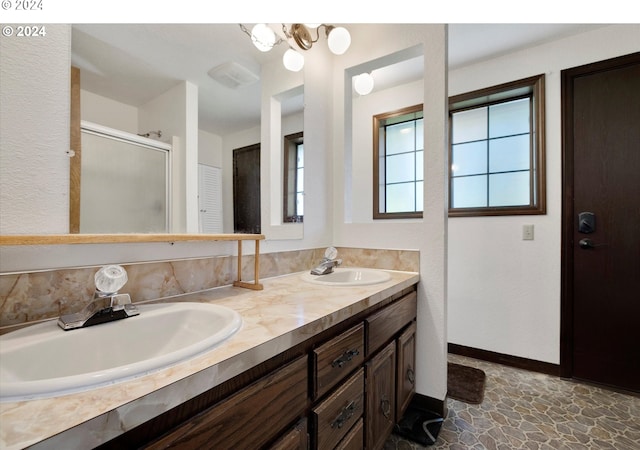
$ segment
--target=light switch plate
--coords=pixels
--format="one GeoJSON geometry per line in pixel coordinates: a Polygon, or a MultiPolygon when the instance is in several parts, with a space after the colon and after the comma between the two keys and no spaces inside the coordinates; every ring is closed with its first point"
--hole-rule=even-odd
{"type": "Polygon", "coordinates": [[[522,235],[522,239],[525,240],[534,240],[534,225],[532,224],[525,224],[524,226],[523,224],[522,235]]]}

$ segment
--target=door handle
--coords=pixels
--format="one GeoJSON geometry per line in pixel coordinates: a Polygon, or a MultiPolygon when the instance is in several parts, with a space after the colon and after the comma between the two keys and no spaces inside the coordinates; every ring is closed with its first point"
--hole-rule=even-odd
{"type": "Polygon", "coordinates": [[[579,245],[581,249],[590,249],[595,247],[595,245],[592,240],[587,238],[584,238],[579,241],[579,245]]]}
{"type": "Polygon", "coordinates": [[[608,244],[598,244],[594,243],[592,239],[586,238],[584,238],[579,241],[579,245],[582,250],[592,249],[596,247],[605,246],[608,244]]]}

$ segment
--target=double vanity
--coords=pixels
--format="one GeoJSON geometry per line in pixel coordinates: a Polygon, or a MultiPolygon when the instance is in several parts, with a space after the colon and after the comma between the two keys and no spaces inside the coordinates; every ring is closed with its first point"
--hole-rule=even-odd
{"type": "MultiPolygon", "coordinates": [[[[16,371],[10,375],[2,374],[3,400],[0,404],[0,447],[5,448],[114,448],[131,447],[168,448],[381,448],[414,393],[416,292],[419,275],[414,272],[337,268],[333,273],[317,277],[301,272],[262,280],[263,291],[230,286],[175,297],[138,306],[141,314],[127,319],[64,332],[52,321],[29,327],[2,337],[14,336],[22,356],[15,363],[3,357],[3,366],[16,371]],[[36,366],[20,367],[19,361],[31,361],[36,366]],[[36,372],[36,378],[19,383],[36,372]],[[56,348],[64,348],[64,353],[56,354],[56,348]]],[[[11,356],[11,340],[3,341],[2,350],[11,356]]]]}

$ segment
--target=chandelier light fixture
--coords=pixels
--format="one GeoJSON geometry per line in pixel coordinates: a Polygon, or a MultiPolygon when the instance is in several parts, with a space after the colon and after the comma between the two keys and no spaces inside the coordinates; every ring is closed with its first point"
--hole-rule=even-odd
{"type": "Polygon", "coordinates": [[[241,30],[248,35],[258,50],[265,52],[269,51],[276,46],[282,43],[286,43],[290,46],[283,56],[283,65],[289,70],[296,72],[302,69],[304,65],[304,56],[299,50],[309,50],[320,38],[320,29],[323,28],[327,40],[327,44],[331,52],[337,55],[345,54],[351,43],[351,37],[347,28],[324,24],[292,24],[288,29],[285,24],[281,24],[284,37],[277,36],[274,30],[266,24],[256,24],[250,31],[240,23],[241,30]],[[312,35],[315,30],[315,39],[312,35]]]}

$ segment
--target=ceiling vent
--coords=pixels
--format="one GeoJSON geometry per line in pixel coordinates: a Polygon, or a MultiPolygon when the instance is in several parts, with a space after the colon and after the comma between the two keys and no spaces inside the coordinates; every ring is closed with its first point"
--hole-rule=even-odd
{"type": "Polygon", "coordinates": [[[259,76],[243,66],[235,62],[231,61],[215,67],[208,72],[209,76],[223,85],[230,88],[234,89],[252,84],[259,80],[259,76]]]}

